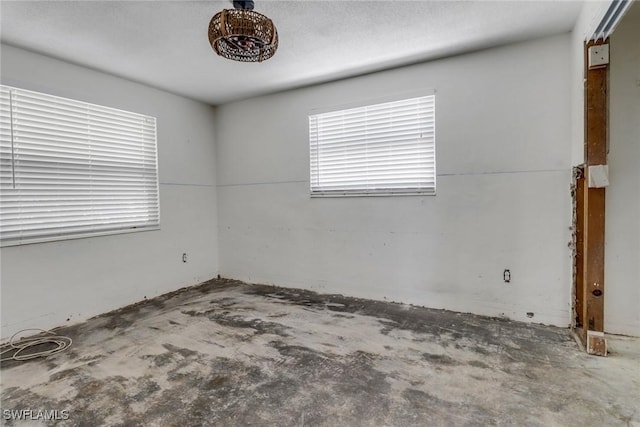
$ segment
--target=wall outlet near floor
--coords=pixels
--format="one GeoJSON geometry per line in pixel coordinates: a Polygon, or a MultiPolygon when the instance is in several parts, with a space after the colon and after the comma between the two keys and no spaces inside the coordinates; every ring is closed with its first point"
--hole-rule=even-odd
{"type": "Polygon", "coordinates": [[[503,279],[505,283],[510,283],[511,279],[511,273],[509,269],[505,269],[503,273],[503,279]]]}

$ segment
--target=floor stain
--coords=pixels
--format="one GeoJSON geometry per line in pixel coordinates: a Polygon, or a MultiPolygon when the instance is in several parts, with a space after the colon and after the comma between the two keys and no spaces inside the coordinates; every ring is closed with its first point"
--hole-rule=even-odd
{"type": "MultiPolygon", "coordinates": [[[[2,363],[2,409],[69,410],[69,419],[49,423],[62,426],[343,426],[379,426],[603,425],[618,426],[640,424],[640,414],[635,410],[640,397],[637,360],[621,358],[592,359],[579,350],[565,329],[335,295],[322,295],[309,291],[243,283],[235,280],[216,279],[92,318],[86,322],[55,330],[75,340],[71,350],[41,360],[2,363]]],[[[2,420],[6,426],[21,425],[19,420],[2,420]]]]}

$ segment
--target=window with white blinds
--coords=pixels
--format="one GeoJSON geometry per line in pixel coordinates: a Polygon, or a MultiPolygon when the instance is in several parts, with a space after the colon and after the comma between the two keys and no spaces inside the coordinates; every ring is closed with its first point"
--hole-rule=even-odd
{"type": "Polygon", "coordinates": [[[436,182],[435,165],[435,95],[419,97],[311,115],[309,117],[310,151],[310,184],[312,196],[333,195],[435,194],[436,182]]]}
{"type": "Polygon", "coordinates": [[[156,138],[156,119],[147,116],[6,86],[0,86],[0,238],[2,246],[129,231],[152,229],[159,227],[159,205],[156,138]]]}

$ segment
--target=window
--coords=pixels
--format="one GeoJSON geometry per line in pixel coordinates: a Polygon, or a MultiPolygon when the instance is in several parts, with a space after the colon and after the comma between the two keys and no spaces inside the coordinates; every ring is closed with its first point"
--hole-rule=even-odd
{"type": "Polygon", "coordinates": [[[84,236],[157,228],[159,224],[159,206],[155,118],[16,88],[0,85],[0,239],[3,246],[84,236]]]}
{"type": "Polygon", "coordinates": [[[414,98],[312,115],[309,116],[310,150],[310,183],[312,196],[335,195],[435,194],[435,95],[414,98]]]}

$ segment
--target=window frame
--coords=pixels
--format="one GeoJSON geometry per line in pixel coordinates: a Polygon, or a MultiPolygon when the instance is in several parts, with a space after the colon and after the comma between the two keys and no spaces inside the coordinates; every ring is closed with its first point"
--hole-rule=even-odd
{"type": "Polygon", "coordinates": [[[308,114],[309,148],[309,192],[311,198],[340,197],[378,197],[401,196],[435,196],[437,188],[436,149],[436,90],[421,90],[384,97],[328,107],[311,109],[308,114]],[[314,190],[313,176],[314,172],[314,145],[312,127],[312,117],[330,113],[340,113],[355,109],[379,106],[383,104],[407,101],[424,98],[428,98],[432,106],[427,120],[432,122],[432,131],[433,135],[430,142],[427,142],[428,147],[432,152],[432,162],[426,167],[432,169],[433,173],[429,177],[434,185],[422,189],[415,187],[402,188],[398,187],[390,188],[366,189],[364,185],[359,189],[314,190]]]}
{"type": "MultiPolygon", "coordinates": [[[[3,172],[0,200],[0,213],[8,220],[16,223],[15,230],[1,228],[0,247],[5,247],[154,230],[160,230],[160,187],[158,161],[157,119],[152,116],[2,84],[2,110],[0,116],[3,120],[2,141],[2,165],[10,165],[11,179],[3,172]],[[18,142],[20,109],[29,110],[14,99],[17,94],[26,98],[33,96],[33,113],[21,117],[24,123],[27,117],[39,126],[40,136],[23,138],[22,148],[18,142]],[[44,145],[50,164],[42,162],[37,145],[44,145]],[[33,151],[29,161],[19,160],[18,150],[33,151]],[[30,196],[30,208],[35,211],[31,218],[22,214],[30,196]],[[20,221],[42,221],[32,227],[24,227],[20,221]],[[69,125],[81,130],[64,131],[59,129],[69,125]],[[132,201],[128,204],[122,202],[124,193],[132,201]],[[48,137],[56,134],[61,144],[48,137]],[[74,164],[59,170],[67,161],[74,164]],[[45,216],[55,216],[54,220],[47,220],[45,216]],[[132,184],[126,190],[118,188],[132,184]],[[9,130],[5,125],[9,116],[9,130]],[[24,178],[18,179],[18,174],[24,174],[24,178]]],[[[27,125],[22,131],[36,129],[27,125]]]]}

